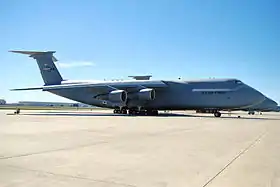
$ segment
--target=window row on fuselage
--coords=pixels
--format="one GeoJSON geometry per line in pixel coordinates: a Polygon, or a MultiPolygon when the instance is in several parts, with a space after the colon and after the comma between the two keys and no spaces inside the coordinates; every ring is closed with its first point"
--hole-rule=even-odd
{"type": "Polygon", "coordinates": [[[200,93],[208,95],[213,94],[224,94],[227,92],[225,91],[204,91],[200,93]]]}

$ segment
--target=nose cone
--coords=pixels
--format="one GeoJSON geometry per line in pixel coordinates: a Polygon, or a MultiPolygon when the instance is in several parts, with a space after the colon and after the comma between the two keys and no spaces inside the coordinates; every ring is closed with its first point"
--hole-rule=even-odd
{"type": "Polygon", "coordinates": [[[278,107],[278,103],[275,101],[273,101],[273,104],[277,107],[278,107]]]}
{"type": "Polygon", "coordinates": [[[260,105],[261,103],[265,101],[266,97],[260,92],[253,88],[245,84],[244,85],[241,89],[240,87],[239,94],[240,100],[240,104],[242,104],[242,107],[239,107],[243,109],[246,108],[252,108],[254,106],[260,105]]]}
{"type": "Polygon", "coordinates": [[[275,106],[270,109],[268,110],[273,111],[279,111],[279,110],[278,106],[275,106]]]}
{"type": "Polygon", "coordinates": [[[265,110],[271,110],[272,111],[277,110],[278,104],[276,102],[269,98],[267,98],[266,101],[266,105],[264,109],[265,110]]]}
{"type": "Polygon", "coordinates": [[[262,111],[267,110],[273,108],[274,108],[278,105],[275,104],[277,103],[272,100],[266,97],[264,101],[261,103],[257,105],[251,106],[251,108],[249,109],[262,111]]]}
{"type": "Polygon", "coordinates": [[[273,100],[268,98],[270,108],[271,107],[277,107],[278,104],[273,100]]]}

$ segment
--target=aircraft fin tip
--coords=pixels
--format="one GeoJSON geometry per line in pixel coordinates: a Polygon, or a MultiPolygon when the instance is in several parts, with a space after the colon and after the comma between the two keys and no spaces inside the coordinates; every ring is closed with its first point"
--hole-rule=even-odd
{"type": "Polygon", "coordinates": [[[23,54],[32,55],[41,54],[54,53],[57,51],[29,51],[15,50],[9,50],[8,52],[18,53],[23,54]]]}

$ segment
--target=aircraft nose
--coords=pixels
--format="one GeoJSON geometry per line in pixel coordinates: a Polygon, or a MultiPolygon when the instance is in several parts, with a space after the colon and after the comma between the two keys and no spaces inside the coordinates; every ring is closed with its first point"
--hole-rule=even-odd
{"type": "Polygon", "coordinates": [[[278,104],[273,100],[268,98],[268,107],[271,108],[276,108],[278,104]]]}
{"type": "Polygon", "coordinates": [[[252,103],[255,104],[259,104],[263,102],[266,98],[262,93],[255,89],[251,87],[249,88],[251,88],[252,96],[252,103]]]}
{"type": "Polygon", "coordinates": [[[247,85],[245,85],[242,89],[241,87],[241,92],[240,92],[242,96],[240,96],[244,98],[242,99],[245,105],[244,106],[246,105],[246,107],[254,106],[262,103],[266,98],[262,93],[255,89],[247,85]]]}
{"type": "Polygon", "coordinates": [[[273,100],[272,108],[273,110],[277,110],[278,106],[278,103],[274,101],[273,100]]]}

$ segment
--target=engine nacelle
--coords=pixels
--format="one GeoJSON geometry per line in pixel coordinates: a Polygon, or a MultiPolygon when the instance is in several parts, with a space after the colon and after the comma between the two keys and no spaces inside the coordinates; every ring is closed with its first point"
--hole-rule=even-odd
{"type": "Polygon", "coordinates": [[[114,90],[109,93],[105,95],[99,95],[94,98],[104,100],[110,100],[108,101],[119,103],[128,101],[127,100],[127,92],[123,90],[114,90]]]}
{"type": "Polygon", "coordinates": [[[113,90],[115,91],[111,91],[108,95],[108,100],[112,101],[113,102],[126,102],[127,100],[127,92],[123,90],[113,90]]]}
{"type": "Polygon", "coordinates": [[[154,100],[155,98],[155,91],[154,89],[146,88],[145,89],[141,89],[137,94],[139,100],[154,100]]]}

